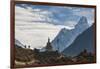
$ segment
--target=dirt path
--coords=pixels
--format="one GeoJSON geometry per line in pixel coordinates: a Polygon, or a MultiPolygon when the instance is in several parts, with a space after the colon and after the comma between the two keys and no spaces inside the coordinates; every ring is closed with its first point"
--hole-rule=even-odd
{"type": "Polygon", "coordinates": [[[32,59],[34,60],[28,62],[24,62],[16,61],[15,59],[15,65],[23,65],[21,66],[26,65],[30,65],[36,62],[36,60],[32,59]]]}

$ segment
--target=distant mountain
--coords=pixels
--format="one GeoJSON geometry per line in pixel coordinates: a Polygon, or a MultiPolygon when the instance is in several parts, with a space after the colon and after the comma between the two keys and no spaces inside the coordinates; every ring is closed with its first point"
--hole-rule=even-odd
{"type": "Polygon", "coordinates": [[[75,27],[74,29],[70,30],[69,30],[65,28],[61,29],[61,31],[59,33],[52,42],[52,47],[53,45],[54,50],[58,50],[61,52],[62,51],[66,48],[74,41],[76,37],[84,31],[89,27],[87,20],[87,18],[85,17],[81,17],[78,23],[75,27]],[[60,49],[58,49],[58,48],[59,48],[60,49]]]}
{"type": "Polygon", "coordinates": [[[73,43],[62,52],[64,54],[68,56],[76,56],[77,55],[85,49],[89,52],[93,53],[94,51],[94,34],[93,36],[94,32],[94,27],[92,26],[89,28],[77,37],[73,43]]]}
{"type": "Polygon", "coordinates": [[[24,48],[24,46],[19,40],[15,39],[15,44],[16,46],[20,46],[20,47],[24,48]]]}

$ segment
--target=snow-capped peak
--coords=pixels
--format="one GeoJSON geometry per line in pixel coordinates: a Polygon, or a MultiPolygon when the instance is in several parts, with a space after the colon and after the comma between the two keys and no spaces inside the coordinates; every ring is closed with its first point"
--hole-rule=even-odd
{"type": "Polygon", "coordinates": [[[66,48],[72,43],[73,43],[73,42],[79,34],[80,34],[84,31],[89,27],[87,22],[87,18],[85,17],[81,17],[78,23],[75,27],[74,29],[68,30],[65,28],[61,29],[61,31],[59,33],[52,42],[52,45],[55,50],[57,50],[59,47],[59,50],[60,52],[64,50],[66,48]]]}
{"type": "Polygon", "coordinates": [[[15,45],[17,45],[23,48],[24,48],[24,46],[19,40],[15,39],[15,45]]]}

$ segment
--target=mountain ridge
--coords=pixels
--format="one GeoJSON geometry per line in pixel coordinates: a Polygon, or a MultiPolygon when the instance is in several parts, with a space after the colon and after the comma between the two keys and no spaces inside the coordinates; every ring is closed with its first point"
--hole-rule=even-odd
{"type": "Polygon", "coordinates": [[[61,52],[62,51],[67,47],[74,41],[76,37],[84,31],[89,27],[88,24],[87,18],[83,16],[82,16],[79,21],[77,25],[76,24],[75,29],[69,30],[65,28],[61,29],[61,31],[59,33],[52,42],[52,45],[55,50],[57,50],[59,46],[59,51],[61,52]]]}
{"type": "Polygon", "coordinates": [[[15,38],[15,45],[19,46],[23,48],[24,48],[24,46],[20,41],[15,38]]]}
{"type": "Polygon", "coordinates": [[[68,56],[76,56],[77,55],[85,49],[89,52],[92,52],[93,54],[94,50],[94,34],[93,36],[94,29],[94,25],[91,26],[91,27],[86,30],[76,38],[74,42],[68,47],[65,49],[64,50],[62,53],[68,56]],[[91,34],[91,35],[90,36],[90,34],[91,34]]]}

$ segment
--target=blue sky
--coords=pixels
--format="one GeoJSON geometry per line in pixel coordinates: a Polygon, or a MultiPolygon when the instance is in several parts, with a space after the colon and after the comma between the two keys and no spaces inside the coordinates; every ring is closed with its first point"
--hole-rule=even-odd
{"type": "Polygon", "coordinates": [[[15,6],[18,6],[26,9],[30,7],[31,8],[34,10],[35,9],[40,9],[41,11],[39,12],[46,10],[44,11],[48,11],[52,13],[52,15],[50,15],[48,14],[49,17],[55,20],[56,21],[51,23],[56,24],[67,25],[71,25],[77,23],[79,21],[80,17],[84,16],[87,17],[89,25],[91,25],[94,21],[94,8],[86,8],[82,7],[84,8],[80,7],[82,8],[77,7],[73,7],[63,6],[64,7],[58,6],[52,6],[38,5],[23,4],[18,4],[15,6]]]}

